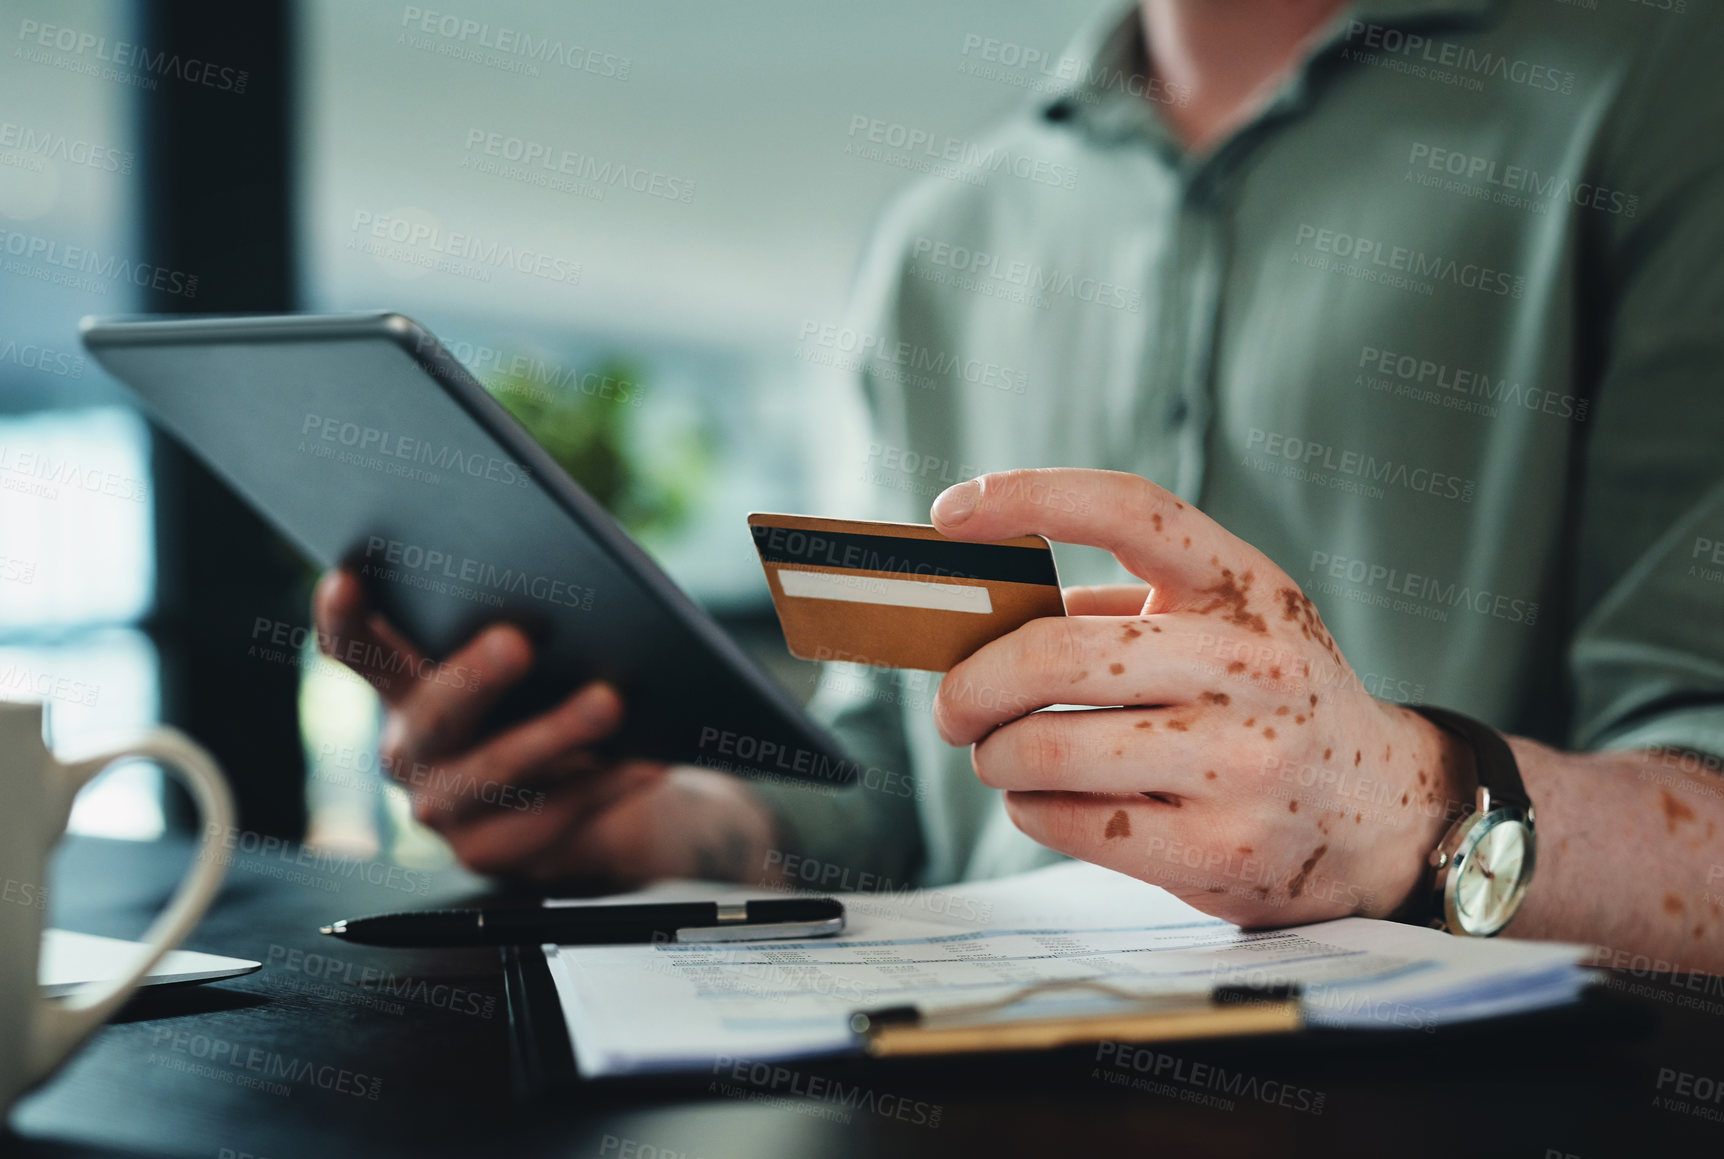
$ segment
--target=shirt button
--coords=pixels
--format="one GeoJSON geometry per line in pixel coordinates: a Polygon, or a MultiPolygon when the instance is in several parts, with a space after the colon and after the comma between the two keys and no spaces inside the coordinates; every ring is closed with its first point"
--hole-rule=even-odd
{"type": "Polygon", "coordinates": [[[1186,401],[1182,398],[1177,400],[1168,408],[1168,425],[1175,427],[1182,425],[1187,420],[1189,407],[1186,401]]]}

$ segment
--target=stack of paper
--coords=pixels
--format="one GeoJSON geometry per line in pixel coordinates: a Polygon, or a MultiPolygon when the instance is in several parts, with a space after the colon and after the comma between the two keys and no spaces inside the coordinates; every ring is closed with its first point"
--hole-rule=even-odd
{"type": "MultiPolygon", "coordinates": [[[[1203,914],[1159,888],[1075,861],[1021,876],[943,890],[844,895],[849,927],[840,938],[734,944],[545,947],[580,1069],[585,1076],[711,1067],[720,1059],[772,1060],[856,1050],[848,1016],[856,1010],[916,1003],[925,1010],[1000,999],[1029,984],[1083,978],[1145,995],[1206,993],[1218,984],[1300,985],[1309,1023],[1322,1026],[1420,1030],[1571,1001],[1592,976],[1578,965],[1588,952],[1584,946],[1461,938],[1400,924],[1354,918],[1290,929],[1248,932],[1203,914]]],[[[679,883],[649,891],[646,900],[741,900],[760,891],[679,883]]],[[[1086,1009],[1098,999],[1072,994],[1035,1000],[1023,1013],[1086,1009]]]]}

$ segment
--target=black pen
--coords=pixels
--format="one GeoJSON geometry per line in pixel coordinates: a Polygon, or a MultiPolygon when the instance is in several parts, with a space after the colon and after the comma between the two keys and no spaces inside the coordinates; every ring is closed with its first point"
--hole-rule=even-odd
{"type": "Polygon", "coordinates": [[[337,921],[320,928],[323,934],[358,943],[393,947],[621,944],[647,942],[699,943],[831,936],[844,930],[843,904],[830,898],[794,898],[729,903],[699,902],[488,909],[448,909],[397,913],[337,921]]]}

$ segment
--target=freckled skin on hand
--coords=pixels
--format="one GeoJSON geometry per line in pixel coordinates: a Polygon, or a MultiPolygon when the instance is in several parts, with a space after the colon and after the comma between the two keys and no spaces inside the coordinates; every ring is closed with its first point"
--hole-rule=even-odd
{"type": "Polygon", "coordinates": [[[1691,809],[1672,795],[1667,788],[1660,791],[1662,809],[1666,822],[1668,833],[1674,834],[1680,824],[1694,820],[1695,815],[1691,809]]]}
{"type": "Polygon", "coordinates": [[[1283,605],[1282,620],[1297,623],[1304,639],[1315,641],[1326,650],[1338,665],[1344,664],[1341,654],[1309,598],[1296,588],[1281,588],[1277,593],[1283,605]]]}
{"type": "MultiPolygon", "coordinates": [[[[1314,722],[1320,696],[1312,692],[1326,672],[1312,647],[1296,647],[1294,660],[1262,664],[1263,671],[1253,671],[1250,662],[1236,659],[1207,667],[1210,672],[1228,674],[1221,682],[1229,691],[1199,689],[1183,706],[1166,704],[1167,696],[1134,694],[1132,699],[1123,699],[1124,705],[1139,709],[1132,724],[1136,730],[1186,733],[1207,720],[1203,713],[1210,709],[1228,710],[1236,697],[1243,708],[1256,703],[1258,711],[1244,720],[1245,728],[1259,732],[1275,752],[1279,729],[1290,723],[1299,726],[1314,722]],[[1262,697],[1288,697],[1285,704],[1264,703],[1262,697]]],[[[1257,588],[1254,572],[1223,567],[1218,556],[1212,556],[1211,585],[1200,588],[1177,609],[1213,617],[1230,627],[1275,637],[1277,641],[1292,640],[1294,633],[1326,651],[1345,671],[1345,661],[1311,600],[1294,586],[1278,587],[1272,580],[1257,588]],[[1272,633],[1268,623],[1278,622],[1272,633]]],[[[1294,861],[1291,881],[1255,890],[1258,897],[1302,898],[1304,889],[1311,888],[1315,895],[1323,892],[1323,883],[1313,884],[1316,869],[1330,848],[1351,849],[1359,839],[1332,833],[1335,822],[1345,825],[1345,811],[1325,813],[1321,800],[1315,814],[1295,798],[1286,807],[1293,816],[1303,811],[1318,830],[1320,843],[1301,864],[1294,861]]],[[[1138,619],[1113,621],[1120,633],[1113,651],[1116,656],[1131,655],[1131,647],[1146,633],[1163,631],[1146,611],[1137,610],[1138,619]]],[[[1107,810],[1103,841],[1134,837],[1129,810],[1107,810]]],[[[1405,807],[1439,780],[1429,769],[1416,767],[1430,756],[1414,745],[1408,756],[1418,775],[1419,790],[1402,799],[1405,807]]],[[[1191,539],[1174,533],[1164,509],[1150,520],[1169,547],[1177,538],[1189,549],[1191,539]]],[[[1694,813],[1672,797],[1664,810],[1672,833],[1683,821],[1694,820],[1694,813]],[[1674,818],[1671,805],[1683,815],[1674,818]]],[[[1140,798],[1170,808],[1183,808],[1182,794],[1142,790],[1140,798]]],[[[1128,674],[1126,662],[1104,660],[1106,652],[1086,658],[1103,666],[1115,678],[1128,674]]],[[[1296,856],[1276,841],[1276,850],[1266,854],[1279,869],[1296,856]]],[[[1199,815],[1212,804],[1202,790],[1192,797],[1199,815]]],[[[1219,783],[1219,766],[1200,770],[1205,783],[1219,783]]],[[[1247,889],[1222,886],[1208,892],[1248,896],[1247,889]]],[[[1122,737],[1112,754],[1121,759],[1131,746],[1122,737]]],[[[1705,911],[1697,908],[1695,915],[1683,915],[1682,933],[1705,911]]],[[[1337,759],[1334,748],[1321,749],[1323,763],[1337,759]]],[[[1383,759],[1388,774],[1392,766],[1392,748],[1386,747],[1383,759]]],[[[1088,669],[1071,678],[1072,685],[1085,680],[1091,673],[1088,669]]],[[[1253,855],[1253,845],[1237,846],[1241,856],[1253,855]]],[[[1355,752],[1355,769],[1362,768],[1362,747],[1355,752]]],[[[1355,811],[1354,824],[1362,827],[1362,809],[1355,811]]],[[[1342,707],[1350,711],[1352,701],[1343,697],[1342,707]]],[[[1155,807],[1136,803],[1133,810],[1155,807]]],[[[1291,826],[1302,829],[1304,821],[1294,821],[1291,826]]],[[[1125,696],[1121,682],[1115,695],[1125,696]]],[[[1273,576],[1288,583],[1277,569],[1273,576]]],[[[1219,723],[1220,716],[1207,722],[1219,723]]],[[[1699,836],[1699,824],[1692,833],[1699,836]]]]}
{"type": "Polygon", "coordinates": [[[1666,892],[1663,901],[1663,908],[1667,914],[1676,915],[1682,914],[1685,908],[1682,900],[1677,894],[1666,892]]]}
{"type": "MultiPolygon", "coordinates": [[[[1232,570],[1224,567],[1220,569],[1220,582],[1208,588],[1201,589],[1199,594],[1211,596],[1210,601],[1194,610],[1197,614],[1207,615],[1224,610],[1224,621],[1260,634],[1268,634],[1268,628],[1262,616],[1251,612],[1248,605],[1248,593],[1254,578],[1253,573],[1247,572],[1236,579],[1232,570]]],[[[1212,562],[1219,566],[1219,559],[1212,556],[1212,562]]]]}
{"type": "Polygon", "coordinates": [[[1313,853],[1303,864],[1300,871],[1289,884],[1289,898],[1297,898],[1302,892],[1305,881],[1316,865],[1327,852],[1327,843],[1316,848],[1313,853]]]}

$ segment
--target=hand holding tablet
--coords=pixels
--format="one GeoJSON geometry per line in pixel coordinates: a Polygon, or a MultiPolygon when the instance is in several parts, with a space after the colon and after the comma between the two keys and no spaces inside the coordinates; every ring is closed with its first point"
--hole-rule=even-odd
{"type": "Polygon", "coordinates": [[[344,568],[361,580],[365,609],[389,621],[403,646],[359,650],[400,665],[382,674],[403,688],[429,675],[451,689],[472,686],[476,665],[453,662],[480,632],[504,622],[530,642],[532,664],[488,710],[480,732],[495,733],[541,719],[585,684],[603,682],[627,705],[602,744],[610,758],[721,766],[740,774],[805,775],[836,785],[855,775],[839,744],[698,607],[427,330],[399,314],[346,315],[244,316],[168,319],[85,319],[81,335],[92,356],[127,387],[156,422],[185,445],[322,569],[344,568]],[[752,750],[797,754],[790,770],[740,765],[712,748],[711,737],[746,737],[752,750]]]}

